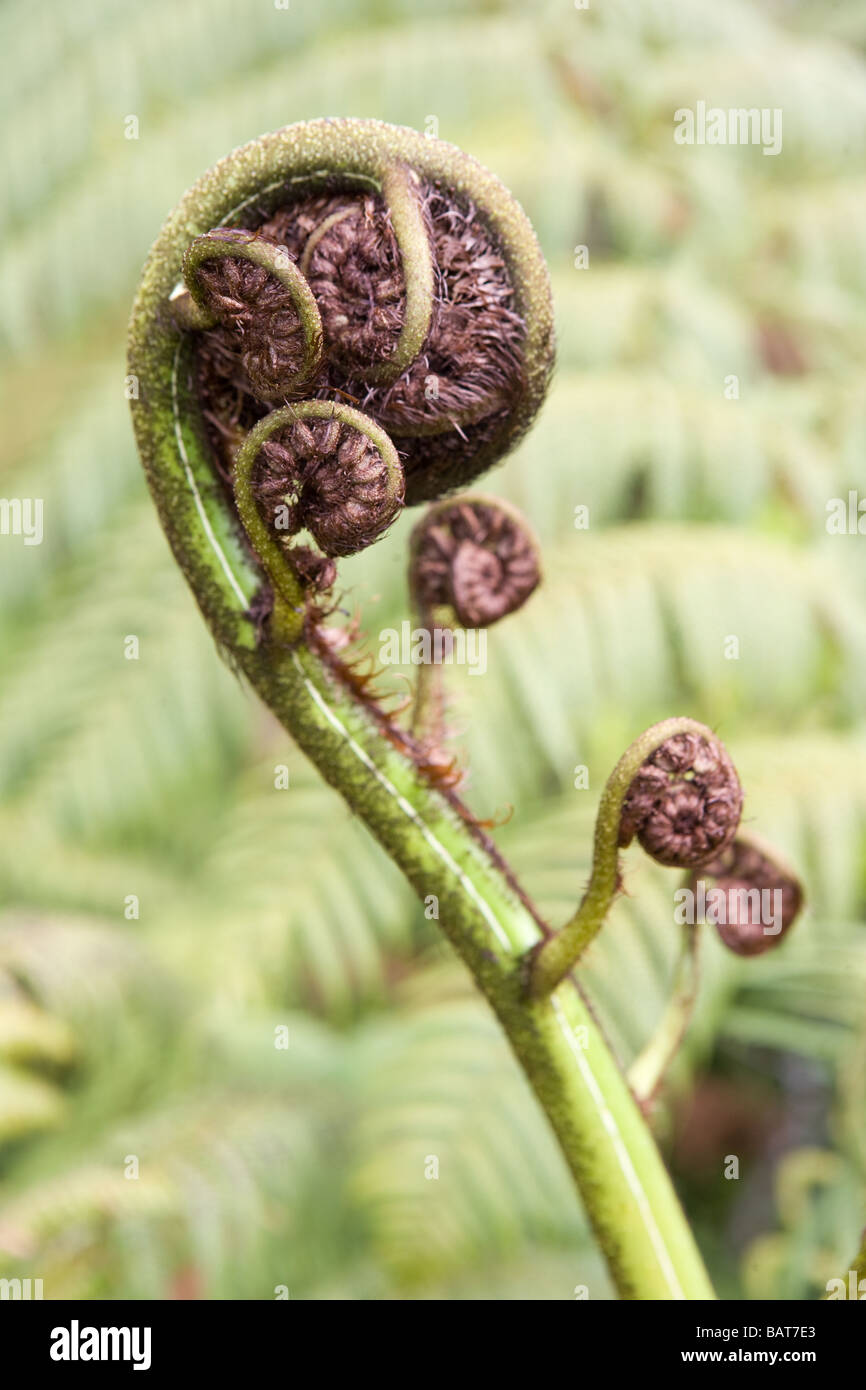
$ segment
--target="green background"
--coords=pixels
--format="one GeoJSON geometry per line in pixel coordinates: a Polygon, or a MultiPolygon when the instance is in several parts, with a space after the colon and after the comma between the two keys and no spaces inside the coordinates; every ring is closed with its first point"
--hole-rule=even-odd
{"type": "MultiPolygon", "coordinates": [[[[746,787],[746,822],[777,842],[803,871],[810,907],[781,950],[749,962],[726,955],[707,929],[697,1014],[654,1122],[722,1297],[813,1297],[852,1261],[863,1219],[866,1163],[866,725],[866,535],[828,535],[827,501],[863,488],[866,429],[866,14],[858,3],[719,3],[715,0],[452,4],[206,0],[32,5],[9,0],[0,9],[4,196],[0,210],[0,493],[44,500],[44,543],[0,535],[0,1276],[43,1278],[45,1297],[306,1298],[563,1299],[612,1293],[559,1154],[485,1006],[386,858],[219,659],[166,548],[133,448],[124,380],[124,325],[142,261],[166,213],[204,168],[257,133],[319,114],[373,116],[435,133],[474,154],[509,184],[533,220],[551,266],[560,340],[557,375],[537,428],[485,485],[521,505],[543,540],[545,585],[521,613],[490,633],[484,678],[454,674],[452,713],[475,813],[505,821],[496,838],[553,922],[569,914],[587,878],[594,807],[612,762],[643,726],[674,713],[700,717],[723,735],[746,787]],[[674,144],[673,111],[698,103],[782,109],[783,150],[674,144]],[[577,506],[589,507],[589,530],[574,528],[577,506]]],[[[629,851],[626,892],[588,959],[587,984],[613,1043],[626,1062],[646,1038],[664,1002],[676,945],[669,874],[629,851]]],[[[341,568],[343,607],[377,637],[407,616],[404,562],[410,515],[384,541],[341,568]]]]}

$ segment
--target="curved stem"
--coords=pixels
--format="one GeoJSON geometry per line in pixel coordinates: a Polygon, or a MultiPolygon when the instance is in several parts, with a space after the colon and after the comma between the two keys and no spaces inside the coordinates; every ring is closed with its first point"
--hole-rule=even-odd
{"type": "Polygon", "coordinates": [[[221,230],[217,233],[196,237],[186,251],[183,263],[187,291],[176,295],[170,301],[173,315],[179,327],[189,330],[211,329],[219,321],[210,304],[199,275],[200,267],[208,261],[224,259],[241,259],[265,269],[286,289],[300,321],[304,338],[304,356],[298,369],[280,383],[287,393],[308,381],[321,367],[324,347],[323,327],[317,303],[303,274],[283,246],[261,240],[253,234],[221,230]]]}
{"type": "Polygon", "coordinates": [[[445,737],[444,721],[445,693],[442,663],[433,659],[436,628],[451,633],[450,625],[436,622],[432,614],[413,609],[413,625],[430,634],[431,661],[419,663],[412,712],[412,735],[423,747],[430,749],[440,749],[445,737]]]}
{"type": "Polygon", "coordinates": [[[420,353],[428,334],[432,317],[434,285],[432,251],[419,195],[419,181],[417,175],[404,164],[398,163],[385,166],[381,179],[382,196],[389,214],[400,253],[404,280],[404,322],[395,348],[387,361],[369,366],[364,374],[372,382],[385,383],[394,381],[408,369],[420,353]]]}
{"type": "MultiPolygon", "coordinates": [[[[441,744],[443,733],[444,677],[440,664],[432,662],[419,665],[414,697],[412,720],[412,734],[421,742],[434,746],[441,744]]],[[[452,607],[440,612],[440,622],[422,599],[417,587],[417,551],[423,537],[431,526],[454,506],[454,499],[446,499],[429,505],[420,520],[413,528],[409,540],[408,574],[410,607],[413,625],[430,633],[431,645],[436,626],[451,627],[457,620],[452,607]]]]}
{"type": "Polygon", "coordinates": [[[322,180],[330,172],[353,178],[375,176],[386,155],[396,153],[433,180],[443,179],[483,209],[505,250],[527,326],[527,384],[504,431],[489,444],[496,457],[524,428],[547,381],[552,327],[545,267],[524,218],[492,176],[448,146],[374,123],[322,120],[262,139],[234,154],[193,189],[168,221],[145,267],[130,326],[130,369],[146,384],[132,405],[137,436],[149,483],[168,539],[217,643],[389,854],[421,897],[437,896],[441,926],[497,1016],[562,1148],[621,1297],[635,1299],[710,1299],[713,1294],[696,1245],[650,1131],[615,1059],[576,983],[567,979],[548,997],[528,1000],[524,987],[525,957],[542,935],[537,920],[463,807],[431,784],[375,714],[352,694],[327,662],[327,654],[298,639],[290,644],[271,628],[263,640],[249,610],[263,574],[253,561],[223,491],[214,480],[204,425],[197,402],[190,344],[164,313],[192,227],[241,219],[246,205],[261,206],[263,186],[284,198],[287,180],[322,180]]]}
{"type": "Polygon", "coordinates": [[[237,452],[232,478],[235,501],[240,518],[254,551],[258,556],[274,590],[275,606],[273,619],[282,639],[291,642],[297,641],[302,632],[305,597],[303,585],[291,564],[290,553],[283,549],[262,517],[252,484],[254,466],[262,445],[269,439],[297,421],[306,419],[335,420],[358,431],[374,444],[384,462],[389,496],[396,499],[403,495],[403,472],[396,450],[386,432],[363,413],[342,403],[316,399],[299,402],[271,412],[249,431],[237,452]]]}
{"type": "MultiPolygon", "coordinates": [[[[261,577],[238,539],[219,491],[213,486],[210,461],[183,346],[170,341],[158,356],[159,369],[134,414],[139,441],[165,530],[216,639],[330,783],[364,822],[421,896],[438,898],[440,924],[495,1012],[560,1143],[621,1297],[632,1299],[706,1299],[714,1296],[697,1248],[653,1138],[624,1077],[578,987],[570,979],[543,1000],[525,998],[524,956],[539,940],[540,928],[454,800],[437,791],[383,732],[376,720],[333,676],[321,657],[299,638],[292,647],[280,639],[259,643],[248,611],[261,577]]],[[[132,328],[131,365],[140,372],[154,360],[153,319],[132,328]]]]}
{"type": "Polygon", "coordinates": [[[644,1106],[652,1100],[685,1035],[692,1013],[699,985],[698,962],[698,926],[686,923],[682,927],[679,955],[676,963],[670,996],[660,1020],[652,1036],[633,1062],[628,1072],[628,1079],[637,1100],[644,1106]]]}
{"type": "Polygon", "coordinates": [[[529,991],[535,998],[550,993],[572,969],[601,928],[620,887],[619,854],[620,821],[624,802],[632,782],[645,760],[668,739],[679,733],[707,734],[705,726],[687,717],[675,717],[651,726],[633,742],[616,765],[603,791],[596,821],[592,870],[589,884],[576,912],[569,921],[537,950],[530,964],[529,991]]]}

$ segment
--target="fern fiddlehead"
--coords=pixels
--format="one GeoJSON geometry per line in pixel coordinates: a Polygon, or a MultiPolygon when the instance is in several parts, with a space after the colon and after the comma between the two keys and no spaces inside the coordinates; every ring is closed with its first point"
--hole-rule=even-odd
{"type": "MultiPolygon", "coordinates": [[[[138,444],[164,530],[216,641],[423,896],[438,898],[440,923],[495,1011],[560,1141],[622,1297],[701,1298],[713,1296],[702,1262],[641,1109],[574,979],[574,932],[550,935],[493,846],[448,785],[430,774],[421,742],[384,713],[338,655],[324,622],[337,559],[380,537],[402,505],[437,500],[482,474],[521,437],[543,398],[552,364],[552,320],[547,272],[531,228],[519,207],[494,177],[452,146],[376,122],[314,121],[258,139],[222,160],[186,194],[165,225],[146,263],[130,327],[130,370],[141,383],[133,411],[138,444]]],[[[457,622],[493,622],[537,583],[536,557],[510,518],[477,499],[452,509],[439,541],[454,564],[417,570],[416,602],[428,610],[444,602],[457,622]]],[[[643,759],[658,746],[654,733],[621,789],[623,798],[643,759]]],[[[608,866],[597,904],[613,896],[608,866]]]]}
{"type": "MultiPolygon", "coordinates": [[[[541,580],[539,547],[519,511],[497,498],[466,494],[432,504],[413,530],[409,544],[409,595],[416,621],[449,649],[453,626],[483,630],[518,610],[529,598],[541,580]]],[[[442,664],[430,661],[419,667],[414,710],[413,731],[424,739],[430,754],[439,753],[445,736],[442,664]]]]}
{"type": "Polygon", "coordinates": [[[600,931],[621,888],[620,852],[636,838],[646,853],[663,866],[688,870],[684,895],[689,905],[681,920],[680,948],[669,1001],[654,1033],[631,1066],[627,1075],[635,1097],[644,1105],[651,1101],[686,1031],[697,994],[698,927],[704,920],[714,923],[725,946],[739,955],[757,955],[777,945],[799,914],[804,896],[799,881],[775,850],[754,834],[739,831],[744,796],[737,772],[724,744],[709,728],[690,718],[671,718],[649,728],[626,750],[604,787],[596,822],[593,863],[589,884],[572,918],[552,937],[536,946],[528,957],[528,990],[537,997],[544,997],[565,978],[600,931]],[[705,880],[715,883],[707,894],[705,880]]]}
{"type": "Polygon", "coordinates": [[[724,747],[707,728],[691,718],[671,718],[647,729],[625,752],[604,787],[596,824],[592,873],[589,885],[575,914],[556,936],[538,949],[532,965],[531,991],[541,996],[553,989],[575,964],[601,928],[620,887],[619,852],[636,836],[647,853],[667,866],[690,867],[701,863],[732,842],[742,810],[742,793],[737,774],[724,747]]]}

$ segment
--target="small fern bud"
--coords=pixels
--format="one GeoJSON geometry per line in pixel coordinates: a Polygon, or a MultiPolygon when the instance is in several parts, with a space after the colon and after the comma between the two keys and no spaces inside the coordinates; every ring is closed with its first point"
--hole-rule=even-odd
{"type": "Polygon", "coordinates": [[[553,316],[547,269],[530,224],[514,198],[493,175],[451,145],[375,121],[327,120],[291,126],[235,151],[190,191],[159,248],[160,270],[183,277],[167,297],[173,329],[189,336],[194,362],[194,386],[216,471],[228,477],[235,443],[271,405],[314,396],[354,401],[393,439],[403,462],[408,506],[442,497],[465,485],[496,463],[523,436],[545,395],[554,360],[553,316]],[[175,227],[211,227],[188,243],[177,271],[175,227]]]}
{"type": "MultiPolygon", "coordinates": [[[[221,536],[232,549],[236,518],[274,607],[268,630],[290,644],[323,608],[312,601],[336,582],[334,559],[360,551],[383,534],[402,506],[442,498],[494,466],[524,435],[545,396],[554,362],[553,316],[548,271],[530,223],[510,192],[475,160],[447,143],[377,121],[326,119],[285,127],[235,150],[198,180],[169,217],[147,261],[130,327],[130,372],[147,388],[133,409],[139,445],[164,525],[198,595],[202,555],[189,555],[185,506],[206,523],[202,554],[221,536]]],[[[485,604],[499,584],[485,547],[467,548],[459,556],[463,616],[471,621],[494,620],[507,610],[485,604]]],[[[228,613],[241,601],[244,619],[263,631],[262,601],[253,605],[228,563],[220,558],[218,587],[228,584],[228,613]]]]}
{"type": "Polygon", "coordinates": [[[738,836],[723,853],[702,866],[701,876],[715,879],[715,892],[724,895],[721,902],[714,904],[712,915],[720,938],[731,951],[742,956],[760,955],[779,944],[799,914],[804,899],[801,883],[776,852],[751,835],[747,838],[738,836]]]}
{"type": "Polygon", "coordinates": [[[209,330],[212,348],[222,361],[236,362],[234,383],[236,398],[246,393],[261,401],[276,401],[298,393],[321,372],[324,331],[319,310],[309,286],[284,247],[245,228],[218,228],[193,240],[185,252],[183,267],[187,291],[171,300],[173,314],[179,326],[209,330]]]}
{"type": "MultiPolygon", "coordinates": [[[[273,536],[284,544],[303,531],[310,533],[325,558],[355,554],[379,539],[402,509],[404,484],[400,462],[387,435],[360,412],[338,403],[312,400],[271,412],[250,433],[239,451],[234,470],[235,485],[245,500],[242,513],[245,518],[253,507],[273,536]]],[[[309,550],[299,547],[297,557],[305,576],[319,589],[335,578],[334,566],[312,563],[309,550]]]]}
{"type": "Polygon", "coordinates": [[[448,609],[460,625],[467,628],[487,627],[521,608],[540,582],[538,547],[532,532],[520,513],[499,499],[469,496],[433,506],[416,527],[411,537],[410,584],[418,611],[430,615],[437,609],[448,609]]]}
{"type": "Polygon", "coordinates": [[[665,866],[686,868],[701,865],[731,844],[736,833],[742,810],[743,793],[736,770],[722,742],[706,729],[706,733],[690,732],[675,733],[647,757],[632,781],[624,801],[620,821],[619,844],[626,847],[635,836],[649,855],[665,866]]]}

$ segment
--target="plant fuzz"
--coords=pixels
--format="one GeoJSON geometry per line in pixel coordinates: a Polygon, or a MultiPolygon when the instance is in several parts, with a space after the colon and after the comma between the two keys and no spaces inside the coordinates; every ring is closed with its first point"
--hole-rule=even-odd
{"type": "Polygon", "coordinates": [[[370,368],[385,362],[393,351],[404,322],[405,283],[391,218],[380,196],[347,192],[299,197],[246,232],[284,250],[306,277],[321,314],[326,352],[317,375],[293,392],[280,391],[280,381],[297,370],[303,353],[300,325],[283,288],[259,266],[232,259],[212,261],[198,273],[222,321],[201,334],[197,364],[198,390],[220,472],[230,476],[233,445],[274,403],[304,397],[349,399],[385,429],[396,443],[405,470],[407,505],[441,496],[467,483],[479,470],[479,455],[496,439],[509,415],[511,402],[524,391],[524,322],[513,306],[514,290],[503,255],[474,207],[426,182],[419,192],[435,270],[433,308],[429,333],[420,354],[394,383],[377,384],[370,379],[370,368]]]}

